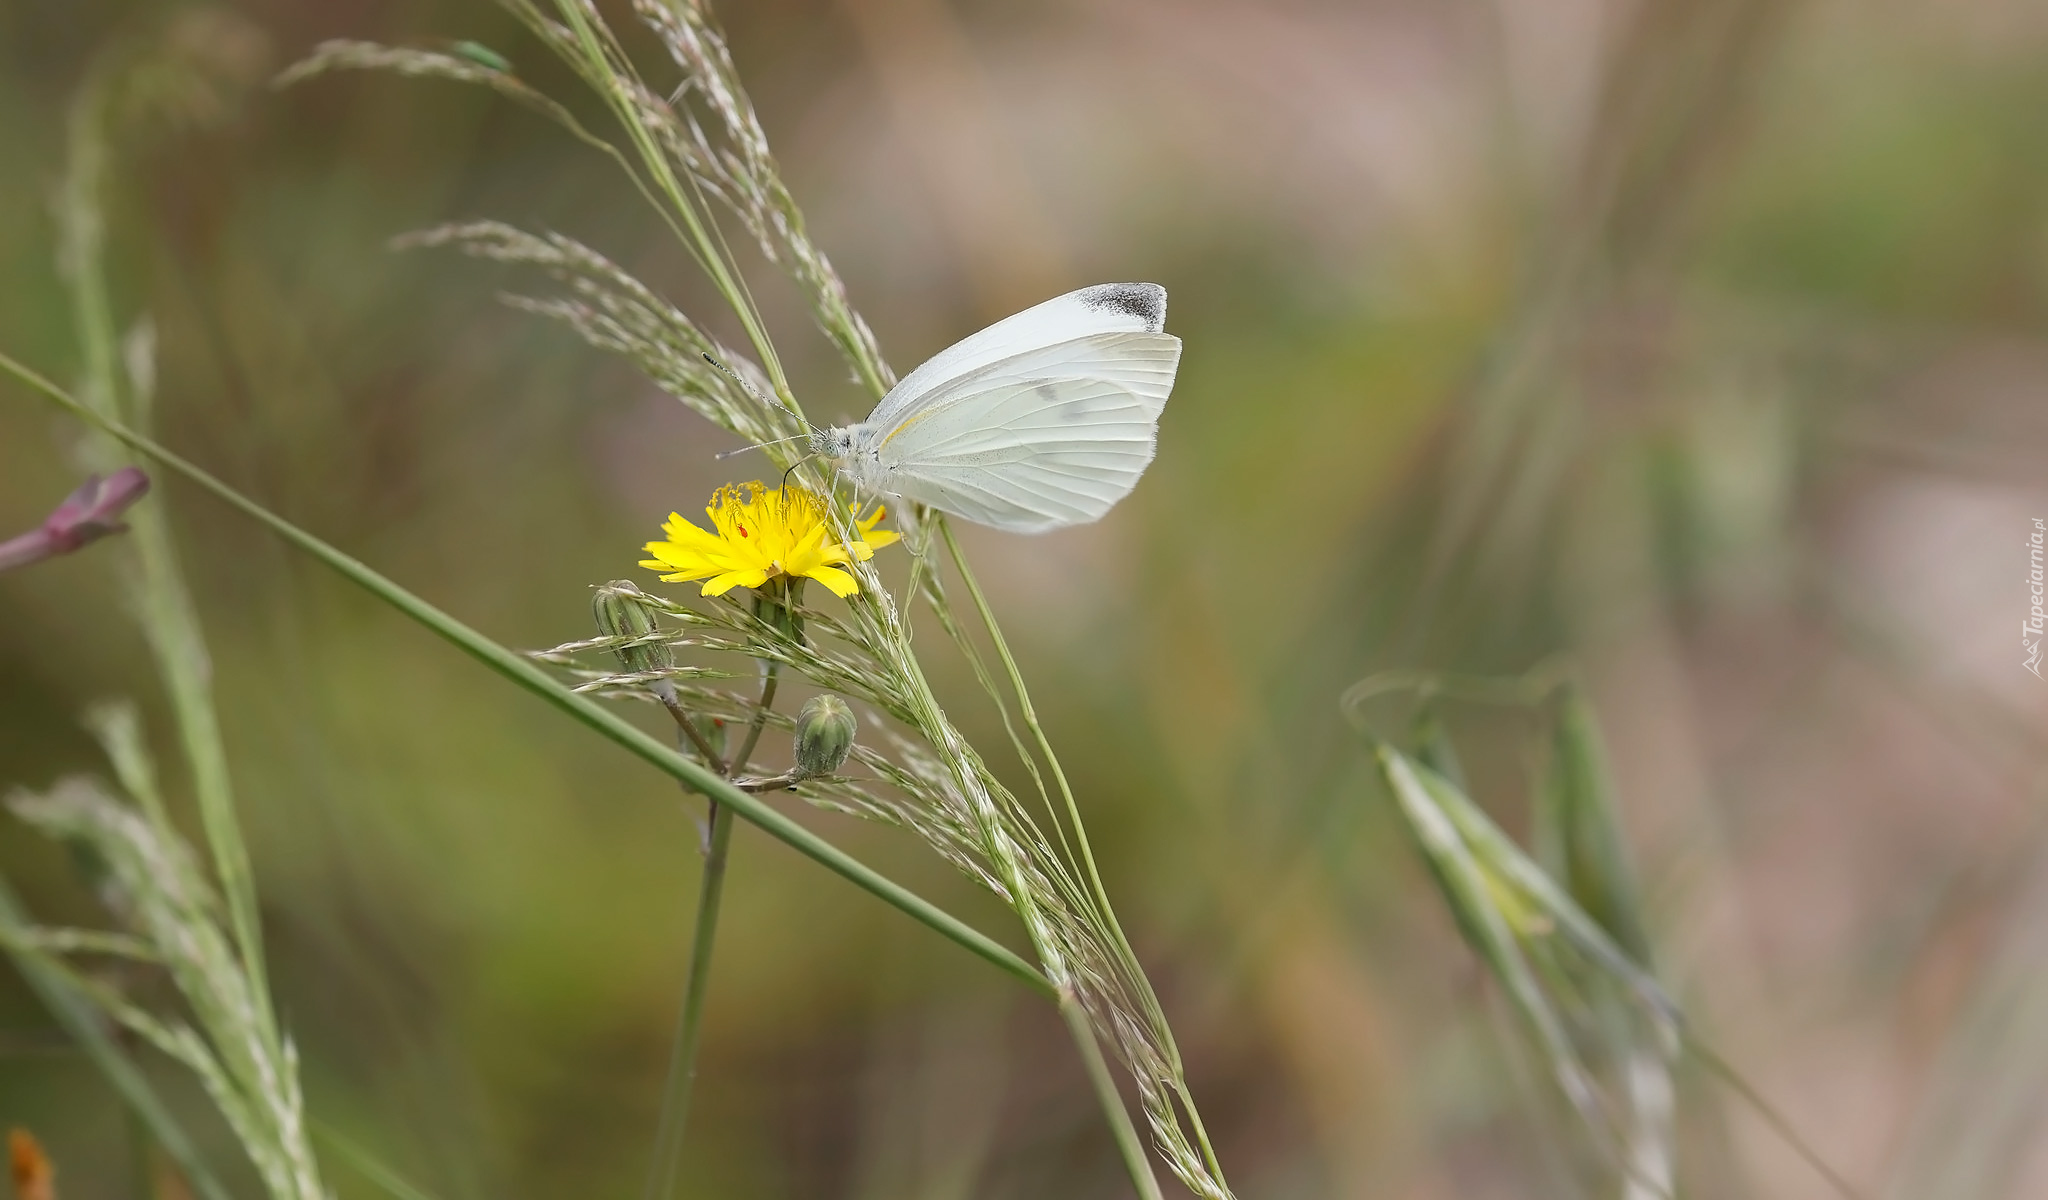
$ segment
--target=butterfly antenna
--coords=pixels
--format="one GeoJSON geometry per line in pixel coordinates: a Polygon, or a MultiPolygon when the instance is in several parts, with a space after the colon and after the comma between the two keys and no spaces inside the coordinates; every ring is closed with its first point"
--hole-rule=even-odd
{"type": "MultiPolygon", "coordinates": [[[[791,411],[788,406],[778,402],[772,402],[763,397],[748,380],[727,365],[707,352],[700,354],[704,361],[731,380],[757,402],[767,407],[779,408],[787,412],[791,411]]],[[[805,419],[804,423],[813,435],[820,432],[817,428],[805,419]]]]}
{"type": "Polygon", "coordinates": [[[713,460],[720,461],[748,452],[790,442],[807,440],[811,435],[805,434],[751,445],[716,453],[713,460]]]}

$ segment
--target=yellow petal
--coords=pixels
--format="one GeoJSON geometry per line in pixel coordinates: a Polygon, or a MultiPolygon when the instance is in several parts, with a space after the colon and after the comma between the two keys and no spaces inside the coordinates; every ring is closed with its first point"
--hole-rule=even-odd
{"type": "Polygon", "coordinates": [[[829,531],[826,525],[821,522],[811,527],[792,547],[789,556],[794,559],[817,553],[823,544],[829,531]]]}
{"type": "Polygon", "coordinates": [[[816,580],[842,598],[852,596],[859,591],[858,582],[846,572],[835,567],[825,566],[818,566],[804,573],[808,577],[816,580]]]}
{"type": "Polygon", "coordinates": [[[704,553],[733,549],[733,543],[690,525],[669,529],[671,544],[704,553]]]}
{"type": "Polygon", "coordinates": [[[833,542],[832,500],[795,486],[769,489],[757,481],[719,487],[705,509],[709,530],[672,513],[662,528],[667,540],[646,543],[642,566],[661,573],[665,582],[702,581],[705,595],[720,595],[739,587],[758,588],[778,574],[815,578],[840,597],[858,593],[859,581],[838,566],[871,559],[874,550],[899,540],[897,532],[871,532],[887,511],[879,506],[865,522],[852,513],[858,532],[844,545],[833,542]]]}
{"type": "Polygon", "coordinates": [[[663,569],[711,572],[723,568],[717,566],[719,556],[709,556],[682,548],[672,543],[650,543],[644,548],[654,556],[653,560],[642,563],[654,569],[663,569]]]}
{"type": "Polygon", "coordinates": [[[732,571],[713,577],[703,585],[702,594],[708,596],[721,595],[737,586],[757,588],[766,582],[770,574],[767,569],[756,568],[748,570],[732,571]]]}

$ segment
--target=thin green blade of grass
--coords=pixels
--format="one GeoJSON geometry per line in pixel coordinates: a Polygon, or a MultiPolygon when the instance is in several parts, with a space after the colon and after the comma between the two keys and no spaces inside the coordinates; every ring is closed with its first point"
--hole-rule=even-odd
{"type": "Polygon", "coordinates": [[[766,832],[1049,997],[1058,998],[1058,989],[1030,963],[935,905],[856,860],[806,828],[584,696],[573,693],[521,655],[488,638],[358,560],[280,516],[150,438],[97,414],[50,380],[2,352],[0,368],[76,416],[115,437],[247,515],[507,679],[549,703],[670,776],[726,806],[766,832]]]}
{"type": "MultiPolygon", "coordinates": [[[[1596,716],[1576,685],[1567,684],[1562,690],[1542,776],[1536,788],[1530,841],[1535,859],[1615,942],[1648,973],[1652,963],[1652,947],[1636,884],[1626,852],[1596,716]]],[[[1671,1067],[1679,1046],[1674,1030],[1663,1022],[1649,1027],[1604,972],[1577,970],[1570,960],[1560,962],[1561,972],[1582,990],[1587,1018],[1596,1025],[1601,1044],[1609,1047],[1624,1107],[1631,1178],[1625,1185],[1624,1200],[1640,1200],[1651,1183],[1661,1195],[1672,1191],[1675,1171],[1675,1096],[1671,1067]]]]}
{"type": "Polygon", "coordinates": [[[1570,1038],[1563,1016],[1556,1010],[1521,945],[1521,934],[1535,920],[1535,912],[1518,906],[1497,875],[1489,871],[1441,800],[1448,787],[1441,778],[1391,747],[1380,744],[1376,754],[1382,774],[1460,930],[1503,987],[1514,1010],[1534,1036],[1561,1091],[1593,1131],[1607,1128],[1597,1087],[1570,1038]]]}
{"type": "MultiPolygon", "coordinates": [[[[1432,771],[1418,777],[1495,885],[1491,896],[1523,918],[1524,948],[1553,1011],[1591,1034],[1594,1052],[1618,1074],[1619,1107],[1600,1091],[1595,1106],[1578,1105],[1599,1153],[1618,1170],[1628,1199],[1672,1196],[1670,1109],[1672,1105],[1669,1062],[1684,1032],[1679,1007],[1651,974],[1460,790],[1432,771]]],[[[1583,795],[1564,798],[1563,812],[1597,813],[1591,801],[1583,795]]],[[[1572,1041],[1576,1069],[1593,1079],[1597,1070],[1572,1041]]],[[[1617,855],[1620,845],[1610,826],[1603,835],[1617,855]]],[[[1619,893],[1610,885],[1599,893],[1610,900],[1619,893]]],[[[1583,767],[1587,745],[1574,745],[1583,767]]],[[[1552,1053],[1552,1042],[1543,1038],[1544,1053],[1552,1053]]]]}
{"type": "Polygon", "coordinates": [[[1548,768],[1537,792],[1531,839],[1534,859],[1555,877],[1593,920],[1632,958],[1648,967],[1652,956],[1636,882],[1626,854],[1597,717],[1576,685],[1564,687],[1548,757],[1548,768]]]}
{"type": "Polygon", "coordinates": [[[644,120],[641,101],[648,94],[628,58],[596,11],[578,0],[558,0],[555,6],[561,25],[553,25],[530,0],[507,0],[508,7],[539,35],[550,40],[554,29],[566,30],[582,55],[564,54],[564,59],[577,68],[613,111],[616,120],[631,142],[646,173],[688,233],[682,240],[738,318],[776,389],[777,397],[795,413],[801,415],[775,349],[744,280],[691,174],[680,172],[644,120]]]}
{"type": "MultiPolygon", "coordinates": [[[[1039,721],[1025,681],[992,610],[950,526],[941,513],[934,516],[953,563],[998,654],[1025,725],[1031,733],[1036,751],[1052,774],[1061,797],[1066,823],[1056,811],[1048,814],[1071,861],[1076,845],[1089,890],[1084,898],[1112,938],[1127,993],[1135,998],[1152,1026],[1152,1035],[1165,1051],[1173,1086],[1192,1128],[1205,1165],[1220,1184],[1225,1176],[1186,1082],[1177,1044],[1156,994],[1114,912],[1098,868],[1072,787],[1039,721]],[[1064,830],[1068,825],[1074,830],[1071,844],[1064,830]]],[[[949,633],[974,665],[976,676],[997,707],[1005,727],[1047,807],[1051,808],[1041,772],[1011,725],[1007,707],[969,641],[938,597],[933,597],[949,633]]],[[[1114,1126],[1121,1113],[1120,1103],[1110,1117],[1114,1126]]],[[[1123,1129],[1116,1129],[1120,1145],[1125,1145],[1123,1129]]]]}
{"type": "MultiPolygon", "coordinates": [[[[1576,901],[1464,794],[1439,775],[1382,743],[1374,742],[1383,774],[1461,931],[1499,981],[1518,1015],[1527,1023],[1566,1095],[1594,1134],[1597,1148],[1638,1186],[1651,1183],[1626,1154],[1625,1138],[1569,1034],[1556,1002],[1545,989],[1583,989],[1584,971],[1565,968],[1559,952],[1569,948],[1621,989],[1658,1037],[1672,1039],[1762,1118],[1836,1193],[1854,1200],[1859,1193],[1811,1147],[1793,1124],[1749,1081],[1692,1030],[1660,982],[1628,954],[1576,901]],[[1544,942],[1541,953],[1524,951],[1524,936],[1544,942]]],[[[1651,1188],[1650,1195],[1669,1196],[1671,1190],[1651,1188]]]]}
{"type": "Polygon", "coordinates": [[[1437,706],[1425,700],[1418,708],[1412,722],[1412,736],[1417,760],[1441,776],[1462,793],[1469,793],[1470,789],[1459,756],[1441,712],[1437,706]]]}
{"type": "Polygon", "coordinates": [[[0,879],[0,939],[20,974],[66,1032],[78,1043],[152,1137],[177,1166],[187,1182],[202,1200],[230,1200],[229,1194],[212,1172],[187,1134],[129,1055],[115,1043],[93,1002],[72,985],[64,971],[25,944],[35,931],[10,887],[0,879]]]}
{"type": "MultiPolygon", "coordinates": [[[[135,614],[156,661],[180,737],[210,855],[222,885],[239,952],[253,977],[263,978],[263,949],[253,872],[236,813],[224,742],[212,698],[209,656],[161,501],[136,508],[128,517],[135,614]]],[[[109,147],[117,127],[114,98],[127,73],[160,68],[151,58],[116,69],[100,66],[69,112],[67,164],[55,211],[61,273],[71,305],[72,325],[85,367],[81,402],[104,420],[131,422],[147,431],[153,363],[148,335],[137,341],[143,352],[126,361],[107,281],[105,201],[113,180],[114,161],[109,147]]],[[[90,453],[112,467],[126,458],[119,442],[101,436],[93,438],[90,453]]],[[[267,1008],[270,996],[259,988],[257,1002],[267,1008]]]]}
{"type": "MultiPolygon", "coordinates": [[[[1680,1010],[1645,966],[1646,957],[1624,948],[1608,930],[1577,904],[1550,873],[1501,830],[1448,773],[1435,769],[1437,758],[1461,771],[1433,703],[1438,698],[1528,709],[1569,683],[1569,667],[1560,660],[1550,660],[1521,677],[1497,678],[1402,670],[1379,673],[1348,688],[1339,703],[1347,719],[1380,750],[1391,750],[1374,731],[1365,706],[1376,697],[1398,692],[1420,691],[1426,700],[1411,723],[1420,759],[1432,769],[1419,773],[1440,810],[1507,889],[1527,894],[1521,902],[1532,905],[1578,948],[1628,984],[1643,1003],[1676,1025],[1680,1010]]],[[[1604,763],[1589,709],[1582,709],[1579,720],[1559,736],[1568,739],[1574,775],[1605,789],[1604,763]]],[[[1614,879],[1628,879],[1618,837],[1613,831],[1612,802],[1605,792],[1576,803],[1607,822],[1605,833],[1586,835],[1588,842],[1604,840],[1594,857],[1614,879]]],[[[1539,795],[1539,824],[1543,805],[1559,802],[1539,795]]],[[[1639,918],[1633,931],[1646,944],[1639,918]]],[[[1632,878],[1625,884],[1628,897],[1635,893],[1632,878]]],[[[1610,890],[1624,885],[1608,882],[1610,890]]]]}
{"type": "MultiPolygon", "coordinates": [[[[1501,845],[1519,853],[1505,838],[1474,840],[1473,821],[1492,824],[1476,806],[1437,772],[1408,760],[1390,747],[1379,747],[1382,772],[1416,834],[1461,929],[1500,984],[1555,1081],[1576,1112],[1598,1159],[1621,1177],[1628,1197],[1670,1198],[1674,1192],[1667,1172],[1645,1169],[1659,1165],[1654,1158],[1638,1153],[1633,1128],[1599,1084],[1600,1076],[1575,1032],[1583,1032],[1597,1006],[1588,999],[1583,972],[1575,971],[1552,935],[1560,923],[1495,859],[1501,845]]],[[[1605,1039],[1592,1049],[1614,1051],[1605,1039]]],[[[1623,1036],[1624,1047],[1635,1042],[1632,1032],[1623,1036]]]]}
{"type": "Polygon", "coordinates": [[[1656,978],[1610,936],[1570,895],[1468,797],[1431,771],[1422,777],[1426,788],[1476,856],[1485,862],[1506,890],[1539,919],[1550,922],[1561,936],[1625,986],[1641,1001],[1645,1008],[1676,1028],[1682,1022],[1679,1007],[1656,978]]]}
{"type": "Polygon", "coordinates": [[[67,777],[40,793],[17,792],[7,803],[14,815],[53,839],[85,849],[104,867],[104,888],[119,899],[109,905],[148,947],[181,1001],[176,1016],[154,1012],[73,968],[68,975],[105,1014],[192,1069],[236,1136],[269,1195],[278,1200],[328,1200],[304,1127],[305,1102],[291,1041],[270,1023],[268,1006],[257,1003],[254,993],[265,985],[239,957],[224,919],[219,895],[189,843],[156,825],[132,802],[88,777],[67,777]]]}
{"type": "Polygon", "coordinates": [[[397,1200],[440,1200],[436,1196],[412,1183],[384,1164],[374,1156],[324,1123],[317,1120],[311,1123],[315,1139],[334,1152],[356,1172],[397,1200]]]}

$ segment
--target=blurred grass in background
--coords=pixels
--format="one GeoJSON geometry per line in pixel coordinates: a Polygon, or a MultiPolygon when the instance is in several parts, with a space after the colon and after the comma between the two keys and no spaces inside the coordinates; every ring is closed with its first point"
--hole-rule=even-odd
{"type": "MultiPolygon", "coordinates": [[[[1335,703],[1346,683],[1386,666],[1512,675],[1561,650],[1583,663],[1666,977],[1705,1031],[1869,1195],[2018,1198],[2048,1190],[2048,992],[2040,936],[2048,692],[2018,668],[2027,531],[2048,509],[2048,16],[2027,2],[1506,1],[1460,5],[1103,0],[1042,8],[918,0],[759,1],[722,12],[797,196],[899,366],[1034,300],[1099,279],[1161,281],[1188,351],[1147,482],[1101,526],[1034,539],[967,531],[1095,832],[1110,889],[1172,1015],[1221,1155],[1246,1197],[1559,1195],[1483,985],[1335,703]]],[[[158,99],[121,148],[112,230],[119,307],[158,323],[158,425],[168,442],[505,642],[539,647],[587,634],[588,585],[626,573],[662,517],[759,464],[712,462],[725,441],[628,370],[490,299],[509,277],[441,254],[385,252],[390,236],[454,218],[494,217],[571,232],[707,317],[716,312],[669,238],[587,150],[481,91],[367,75],[266,92],[266,76],[327,37],[484,42],[545,87],[559,69],[489,4],[288,2],[213,9],[15,0],[0,25],[0,337],[61,377],[76,369],[48,220],[69,101],[94,63],[164,39],[189,47],[198,83],[158,99]]],[[[173,481],[161,479],[211,643],[284,1017],[304,1050],[310,1106],[444,1197],[626,1194],[643,1172],[696,884],[695,828],[670,787],[173,481]]],[[[701,1196],[1116,1196],[1124,1184],[1059,1025],[992,972],[763,838],[739,837],[685,1175],[701,1196]]],[[[0,580],[0,780],[38,785],[98,761],[74,714],[152,679],[104,566],[87,553],[0,580]]],[[[125,1194],[124,1130],[103,1083],[12,979],[0,997],[0,1115],[43,1136],[70,1198],[125,1194]]],[[[1821,1184],[1749,1118],[1683,1077],[1681,1169],[1697,1195],[1820,1195],[1821,1184]]],[[[0,395],[0,518],[26,528],[72,486],[63,424],[12,387],[0,395]]],[[[1528,825],[1524,720],[1447,707],[1474,795],[1511,831],[1528,825]]],[[[792,808],[837,841],[1007,938],[1005,916],[907,837],[792,808]]],[[[792,295],[769,283],[760,298],[809,408],[824,418],[866,409],[792,295]]],[[[0,867],[49,918],[88,921],[92,903],[62,855],[9,819],[0,867]]],[[[959,717],[975,716],[966,671],[933,650],[959,717]]]]}

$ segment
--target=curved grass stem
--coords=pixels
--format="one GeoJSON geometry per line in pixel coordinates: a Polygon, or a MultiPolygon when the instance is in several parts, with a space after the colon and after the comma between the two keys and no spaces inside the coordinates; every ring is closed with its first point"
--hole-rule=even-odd
{"type": "Polygon", "coordinates": [[[1092,852],[1072,789],[1041,725],[1018,666],[949,524],[942,515],[934,517],[953,562],[993,643],[1016,698],[1020,716],[1033,739],[1036,750],[1051,771],[1063,802],[1065,822],[1071,826],[1094,903],[1103,921],[1111,927],[1124,951],[1129,954],[1128,944],[1114,916],[1092,852]]]}
{"type": "MultiPolygon", "coordinates": [[[[1174,1075],[1179,1076],[1178,1052],[1156,1000],[1107,896],[1071,785],[1041,725],[1019,667],[949,523],[941,516],[934,517],[951,559],[997,652],[1035,749],[1053,776],[1087,883],[1100,922],[1113,937],[1141,1003],[1174,1059],[1174,1075]]],[[[1158,1196],[1156,1184],[1138,1136],[1107,1069],[1100,1046],[1080,1005],[1070,1000],[1062,1004],[1063,1015],[1074,1033],[1123,1154],[1142,1196],[1158,1196]]],[[[1224,1174],[1184,1082],[1176,1078],[1173,1085],[1192,1123],[1206,1165],[1220,1184],[1224,1174]]],[[[1059,814],[1054,816],[1055,827],[1061,824],[1059,814]]]]}

